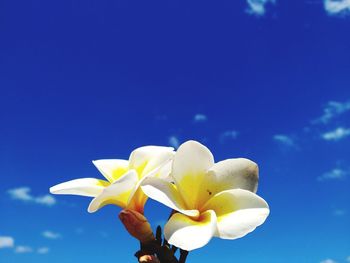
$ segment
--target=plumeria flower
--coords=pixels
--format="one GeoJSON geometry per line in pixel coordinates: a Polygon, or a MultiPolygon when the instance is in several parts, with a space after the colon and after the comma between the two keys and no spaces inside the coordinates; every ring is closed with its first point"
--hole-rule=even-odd
{"type": "Polygon", "coordinates": [[[211,152],[203,145],[194,141],[188,141],[181,145],[174,157],[171,174],[173,183],[159,178],[147,178],[142,184],[143,191],[149,197],[162,203],[176,211],[165,225],[164,234],[169,243],[187,251],[199,248],[207,244],[213,236],[225,239],[236,239],[244,236],[263,223],[269,214],[268,204],[260,197],[255,194],[258,182],[258,166],[250,160],[241,158],[235,159],[229,159],[216,163],[211,152]]]}
{"type": "Polygon", "coordinates": [[[155,176],[165,179],[170,173],[171,163],[174,153],[173,148],[169,147],[151,146],[139,147],[131,153],[129,160],[113,159],[97,160],[92,162],[107,180],[103,180],[91,178],[83,178],[70,181],[59,184],[50,188],[50,192],[54,194],[67,194],[94,197],[88,208],[89,213],[95,212],[102,207],[108,204],[113,204],[118,206],[136,211],[143,214],[144,207],[147,197],[141,190],[140,185],[147,177],[155,176]]]}

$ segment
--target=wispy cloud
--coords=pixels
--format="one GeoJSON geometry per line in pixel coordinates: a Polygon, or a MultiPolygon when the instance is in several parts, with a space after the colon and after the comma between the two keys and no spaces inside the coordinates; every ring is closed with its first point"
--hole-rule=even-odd
{"type": "Polygon", "coordinates": [[[349,255],[346,259],[346,262],[350,262],[350,257],[349,255]]]}
{"type": "Polygon", "coordinates": [[[61,238],[61,235],[62,234],[58,233],[51,231],[47,230],[47,231],[42,232],[42,236],[48,239],[56,239],[61,238]]]}
{"type": "Polygon", "coordinates": [[[334,260],[330,259],[326,259],[320,262],[321,263],[338,263],[334,260]]]}
{"type": "Polygon", "coordinates": [[[228,140],[232,140],[237,138],[239,134],[239,132],[235,130],[227,130],[220,134],[220,142],[223,143],[228,140]]]}
{"type": "Polygon", "coordinates": [[[322,134],[321,136],[324,140],[331,141],[338,141],[347,137],[350,135],[350,129],[348,128],[340,127],[336,128],[336,129],[322,134]]]}
{"type": "Polygon", "coordinates": [[[175,136],[170,136],[168,139],[168,144],[173,147],[176,148],[178,148],[180,144],[179,139],[175,136]]]}
{"type": "Polygon", "coordinates": [[[31,191],[29,187],[19,187],[21,188],[16,188],[8,190],[8,194],[10,195],[12,199],[24,201],[30,201],[34,198],[28,193],[31,191]]]}
{"type": "Polygon", "coordinates": [[[13,238],[9,236],[0,236],[0,249],[6,248],[10,248],[14,247],[14,238],[13,238]]]}
{"type": "Polygon", "coordinates": [[[325,124],[329,123],[331,120],[348,111],[350,111],[350,101],[342,102],[333,101],[329,101],[324,107],[323,109],[323,113],[321,116],[311,122],[314,124],[322,123],[325,124]]]}
{"type": "Polygon", "coordinates": [[[208,119],[206,115],[202,114],[196,114],[195,116],[194,114],[193,121],[198,123],[199,122],[204,122],[208,120],[206,119],[208,119]]]}
{"type": "Polygon", "coordinates": [[[27,246],[17,246],[15,249],[15,253],[23,254],[24,253],[29,253],[33,252],[33,249],[31,247],[27,246]]]}
{"type": "Polygon", "coordinates": [[[247,12],[247,13],[256,15],[261,16],[265,14],[266,12],[266,8],[265,6],[269,3],[275,3],[275,0],[247,0],[248,5],[247,12]]]}
{"type": "MultiPolygon", "coordinates": [[[[18,254],[22,254],[35,252],[35,251],[31,246],[21,245],[15,246],[15,241],[13,237],[9,236],[0,236],[0,249],[6,249],[4,248],[13,249],[13,252],[18,254]]],[[[40,248],[36,249],[36,253],[41,254],[46,254],[49,252],[49,248],[47,247],[38,247],[40,248]]],[[[49,233],[53,236],[53,232],[49,233]]],[[[43,233],[48,232],[50,231],[46,231],[43,233]]],[[[58,235],[56,234],[55,233],[56,236],[55,237],[58,235]]]]}
{"type": "Polygon", "coordinates": [[[56,204],[56,199],[53,197],[49,195],[45,195],[43,196],[39,196],[34,199],[34,200],[36,203],[48,206],[52,206],[52,205],[56,204]]]}
{"type": "Polygon", "coordinates": [[[31,195],[31,189],[28,187],[21,187],[17,188],[11,189],[7,191],[11,198],[15,200],[19,200],[24,202],[28,202],[38,204],[49,206],[56,204],[56,199],[50,195],[35,196],[31,195]]]}
{"type": "Polygon", "coordinates": [[[350,0],[324,0],[324,7],[327,12],[331,15],[344,14],[350,12],[350,0]]]}
{"type": "Polygon", "coordinates": [[[334,180],[342,180],[346,178],[350,173],[350,171],[348,170],[343,169],[339,168],[335,168],[330,171],[326,172],[317,178],[319,180],[317,181],[334,180]]]}
{"type": "Polygon", "coordinates": [[[273,136],[273,139],[280,144],[284,145],[285,146],[292,147],[296,147],[296,145],[294,139],[290,136],[282,134],[277,134],[273,136]]]}
{"type": "Polygon", "coordinates": [[[346,214],[346,210],[342,209],[336,209],[333,211],[333,215],[336,216],[344,216],[346,214]]]}
{"type": "Polygon", "coordinates": [[[40,254],[45,254],[49,253],[50,249],[47,247],[41,247],[37,249],[37,253],[40,254]]]}

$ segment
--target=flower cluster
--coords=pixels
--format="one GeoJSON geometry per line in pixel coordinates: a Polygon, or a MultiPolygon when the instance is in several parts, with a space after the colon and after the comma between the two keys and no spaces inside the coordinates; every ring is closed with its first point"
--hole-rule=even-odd
{"type": "Polygon", "coordinates": [[[129,160],[114,159],[93,161],[93,163],[107,180],[102,180],[91,178],[78,179],[59,184],[50,188],[50,192],[56,194],[69,194],[93,197],[88,209],[89,212],[94,212],[108,204],[113,204],[124,208],[119,216],[130,234],[142,241],[155,239],[147,221],[144,215],[144,206],[148,196],[174,210],[164,228],[164,236],[168,243],[184,250],[190,251],[204,246],[214,237],[226,239],[236,239],[244,236],[252,231],[264,222],[269,214],[268,204],[256,194],[258,182],[258,167],[256,163],[244,158],[229,159],[215,163],[212,153],[203,145],[195,141],[187,141],[180,146],[176,152],[171,147],[147,146],[136,149],[131,154],[129,160]]]}

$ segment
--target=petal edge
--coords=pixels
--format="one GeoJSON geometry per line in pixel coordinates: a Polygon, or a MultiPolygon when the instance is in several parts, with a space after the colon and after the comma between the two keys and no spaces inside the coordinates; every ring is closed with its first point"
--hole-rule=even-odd
{"type": "Polygon", "coordinates": [[[216,216],[214,211],[209,210],[201,214],[198,220],[194,220],[187,216],[179,213],[174,213],[166,224],[164,230],[164,235],[170,244],[174,245],[184,250],[190,251],[204,246],[209,242],[214,235],[216,231],[216,216]]]}
{"type": "Polygon", "coordinates": [[[80,179],[76,179],[61,183],[54,186],[50,188],[50,193],[55,194],[80,195],[79,196],[95,197],[100,194],[101,194],[105,187],[109,186],[109,182],[106,181],[93,178],[82,178],[80,179]]]}
{"type": "Polygon", "coordinates": [[[210,209],[214,210],[217,216],[217,230],[216,236],[225,239],[236,239],[242,237],[251,232],[258,226],[264,223],[269,214],[269,207],[265,200],[250,191],[239,189],[235,189],[231,190],[225,191],[219,193],[210,199],[202,209],[210,209]]]}

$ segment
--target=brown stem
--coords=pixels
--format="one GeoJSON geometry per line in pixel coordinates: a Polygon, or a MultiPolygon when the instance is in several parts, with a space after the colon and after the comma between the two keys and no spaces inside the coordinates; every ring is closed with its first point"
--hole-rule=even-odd
{"type": "Polygon", "coordinates": [[[187,258],[189,252],[185,250],[180,250],[180,254],[179,263],[184,263],[186,262],[186,258],[187,258]]]}
{"type": "MultiPolygon", "coordinates": [[[[152,238],[148,238],[146,242],[140,239],[141,240],[140,244],[141,246],[139,251],[134,254],[138,259],[138,263],[185,263],[187,257],[189,252],[184,250],[180,250],[180,256],[179,260],[175,257],[175,253],[178,248],[169,244],[167,240],[162,238],[162,231],[160,226],[157,227],[155,238],[151,230],[151,234],[152,238]]],[[[172,210],[169,216],[169,219],[177,211],[172,210]]],[[[129,234],[130,232],[135,233],[129,230],[129,234]]]]}
{"type": "Polygon", "coordinates": [[[141,243],[141,248],[137,253],[136,251],[135,255],[138,259],[139,262],[147,262],[149,261],[140,261],[143,260],[150,260],[149,262],[156,263],[179,263],[175,256],[173,251],[169,246],[165,245],[160,245],[157,239],[153,241],[145,243],[141,243]]]}

